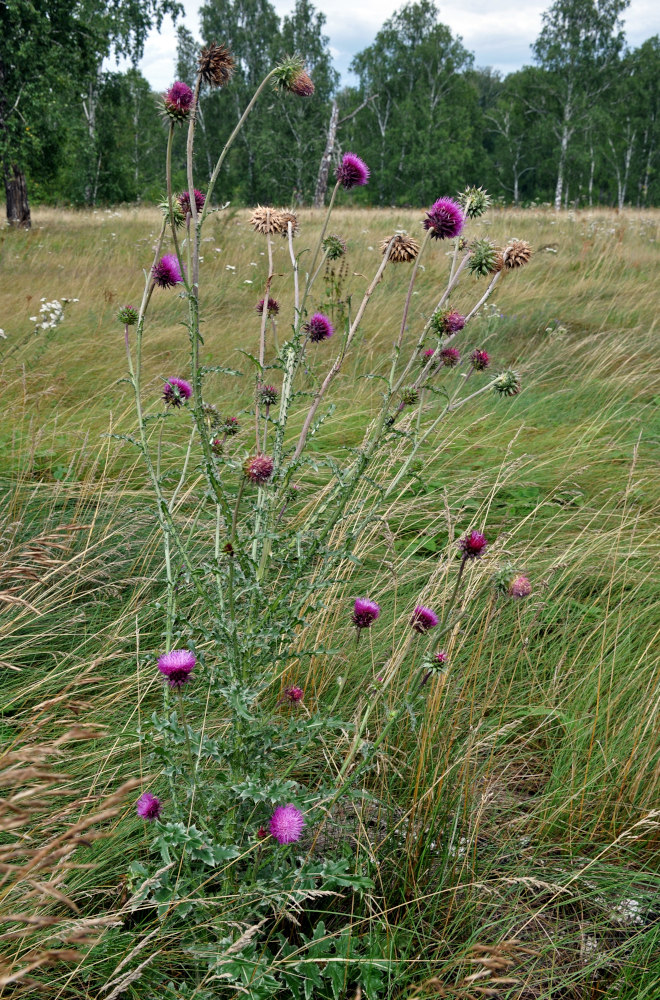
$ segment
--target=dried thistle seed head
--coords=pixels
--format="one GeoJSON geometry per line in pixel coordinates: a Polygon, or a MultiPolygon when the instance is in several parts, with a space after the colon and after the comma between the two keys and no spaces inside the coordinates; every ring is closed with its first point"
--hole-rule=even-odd
{"type": "Polygon", "coordinates": [[[270,456],[263,454],[257,454],[247,459],[243,466],[243,470],[247,479],[258,485],[262,485],[269,481],[272,475],[274,466],[273,460],[270,456]]]}
{"type": "Polygon", "coordinates": [[[402,403],[406,405],[414,405],[419,399],[419,393],[417,388],[413,385],[402,388],[401,396],[402,403]]]}
{"type": "Polygon", "coordinates": [[[179,123],[188,119],[194,102],[194,94],[191,88],[183,82],[177,80],[163,95],[163,104],[162,113],[173,121],[179,123]]]}
{"type": "Polygon", "coordinates": [[[214,42],[202,50],[198,59],[199,71],[202,79],[211,86],[221,87],[228,83],[234,71],[235,63],[229,49],[225,46],[214,42]]]}
{"type": "Polygon", "coordinates": [[[347,242],[340,236],[335,234],[331,234],[324,239],[322,245],[322,249],[328,260],[336,260],[342,258],[347,252],[347,242]]]}
{"type": "Polygon", "coordinates": [[[519,574],[515,578],[511,583],[507,595],[515,599],[522,599],[528,597],[532,591],[532,585],[530,581],[525,575],[519,574]]]}
{"type": "Polygon", "coordinates": [[[159,205],[165,219],[169,221],[173,228],[179,228],[185,223],[185,217],[178,200],[174,197],[172,204],[172,213],[170,219],[169,203],[167,199],[160,202],[159,205]]]}
{"type": "Polygon", "coordinates": [[[134,306],[124,306],[119,309],[117,316],[118,321],[128,326],[136,325],[139,318],[139,312],[134,306]]]}
{"type": "Polygon", "coordinates": [[[487,192],[481,187],[469,186],[459,195],[459,202],[466,216],[470,218],[476,218],[484,214],[491,204],[491,199],[487,192]]]}
{"type": "Polygon", "coordinates": [[[528,242],[521,240],[513,239],[498,254],[496,264],[496,270],[507,269],[514,269],[523,266],[529,262],[532,254],[532,247],[528,242]]]}
{"type": "Polygon", "coordinates": [[[519,374],[512,370],[508,370],[499,374],[493,382],[492,387],[497,393],[506,396],[513,396],[519,393],[521,389],[521,382],[519,374]]]}
{"type": "Polygon", "coordinates": [[[212,431],[217,430],[223,421],[218,410],[214,404],[208,403],[202,403],[202,409],[205,421],[208,427],[212,431]]]}
{"type": "Polygon", "coordinates": [[[300,97],[308,97],[313,95],[315,91],[315,87],[313,82],[305,70],[303,69],[294,80],[291,85],[290,91],[300,97]]]}
{"type": "Polygon", "coordinates": [[[289,210],[281,209],[279,214],[283,228],[282,231],[282,237],[288,237],[288,225],[291,224],[292,236],[294,237],[298,235],[300,228],[298,219],[295,213],[289,210]]]}
{"type": "Polygon", "coordinates": [[[282,224],[282,216],[279,211],[271,207],[257,206],[253,211],[249,221],[254,231],[265,235],[286,234],[287,230],[286,224],[282,224]]]}
{"type": "Polygon", "coordinates": [[[499,252],[494,243],[486,238],[473,240],[469,247],[469,255],[467,263],[467,269],[473,274],[479,276],[483,276],[494,273],[499,269],[498,264],[499,252]]]}
{"type": "Polygon", "coordinates": [[[389,261],[393,263],[408,262],[415,260],[418,255],[420,247],[419,243],[404,233],[398,233],[393,237],[383,240],[380,244],[381,253],[384,255],[392,242],[389,258],[389,261]]]}
{"type": "Polygon", "coordinates": [[[275,88],[303,97],[311,96],[314,92],[314,84],[305,70],[304,61],[298,54],[285,57],[274,72],[275,88]]]}

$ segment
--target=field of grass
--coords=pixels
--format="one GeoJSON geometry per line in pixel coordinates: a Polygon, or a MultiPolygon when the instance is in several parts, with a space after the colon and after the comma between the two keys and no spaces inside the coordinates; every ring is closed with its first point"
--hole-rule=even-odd
{"type": "MultiPolygon", "coordinates": [[[[357,857],[378,873],[366,907],[372,918],[351,921],[351,900],[328,903],[324,925],[339,940],[347,923],[369,956],[388,960],[377,973],[387,997],[656,998],[660,979],[658,832],[660,828],[659,673],[660,368],[656,346],[660,213],[493,211],[471,228],[500,242],[512,236],[530,240],[536,251],[529,266],[504,278],[487,309],[465,332],[465,348],[487,346],[497,365],[521,371],[524,391],[510,401],[486,396],[425,440],[410,471],[388,491],[402,460],[396,449],[362,486],[366,501],[380,488],[379,513],[313,618],[316,644],[334,652],[307,658],[302,637],[284,674],[273,678],[273,703],[284,683],[302,683],[309,708],[339,703],[347,719],[369,691],[385,658],[405,655],[402,631],[412,600],[441,606],[454,583],[447,551],[466,528],[485,525],[493,545],[466,581],[469,611],[448,639],[448,670],[436,680],[425,714],[407,719],[382,745],[366,780],[372,804],[332,820],[357,857]],[[484,582],[504,555],[526,572],[535,587],[530,599],[514,604],[483,597],[484,582]],[[384,625],[356,648],[349,622],[351,599],[364,592],[379,599],[384,625]]],[[[133,433],[134,417],[117,306],[138,301],[160,219],[155,209],[122,209],[90,213],[38,210],[32,232],[0,232],[3,421],[0,425],[0,665],[4,681],[0,725],[5,769],[0,780],[16,821],[0,827],[0,894],[16,913],[18,891],[35,920],[0,924],[0,996],[113,997],[123,972],[153,957],[121,991],[133,998],[234,995],[177,981],[183,961],[175,933],[157,934],[157,919],[130,910],[131,865],[150,853],[130,795],[107,802],[123,782],[146,774],[139,731],[160,703],[160,686],[142,653],[160,649],[164,572],[152,501],[136,452],[117,435],[133,433]],[[82,839],[63,839],[55,855],[17,876],[9,854],[89,819],[82,839]],[[56,330],[32,333],[40,299],[73,298],[56,330]],[[152,931],[157,944],[127,958],[152,931]],[[87,958],[50,954],[65,945],[87,958]]],[[[248,226],[246,210],[214,215],[202,250],[201,293],[206,364],[243,368],[258,339],[257,300],[264,294],[265,246],[248,226]]],[[[381,373],[398,330],[409,270],[392,266],[378,288],[348,366],[331,391],[335,410],[314,439],[314,450],[343,459],[379,403],[377,379],[354,381],[356,372],[381,373]]],[[[350,242],[345,294],[358,300],[381,260],[377,244],[397,228],[418,231],[420,211],[338,209],[330,226],[350,242]]],[[[188,343],[176,294],[157,292],[145,338],[144,407],[157,413],[163,377],[186,374],[188,343]]],[[[442,246],[427,254],[411,310],[413,334],[434,306],[450,265],[442,246]]],[[[208,379],[207,400],[238,418],[252,403],[250,379],[208,379]]],[[[192,460],[175,515],[193,542],[206,530],[190,501],[202,475],[192,460]]],[[[276,251],[273,294],[289,315],[292,294],[284,242],[276,251]]],[[[162,461],[176,461],[188,445],[184,420],[168,427],[162,461]]],[[[324,486],[324,469],[306,474],[295,518],[316,502],[324,486]]],[[[322,215],[303,209],[298,247],[312,244],[322,215]]],[[[460,309],[475,302],[474,279],[465,277],[451,301],[460,309]]],[[[341,732],[327,754],[341,761],[350,739],[341,732]]],[[[328,762],[308,756],[298,766],[307,778],[328,762]]],[[[405,697],[407,673],[390,693],[390,707],[405,697]]],[[[322,372],[326,355],[311,352],[310,369],[322,372]]],[[[339,995],[356,995],[347,979],[339,995]]]]}

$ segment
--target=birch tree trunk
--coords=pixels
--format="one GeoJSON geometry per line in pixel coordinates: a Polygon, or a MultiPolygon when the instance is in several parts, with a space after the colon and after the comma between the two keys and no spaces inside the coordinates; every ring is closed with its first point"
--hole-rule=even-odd
{"type": "Polygon", "coordinates": [[[335,145],[338,121],[338,103],[333,99],[325,149],[321,161],[318,174],[314,198],[314,208],[320,208],[324,205],[327,189],[330,164],[335,145]]]}

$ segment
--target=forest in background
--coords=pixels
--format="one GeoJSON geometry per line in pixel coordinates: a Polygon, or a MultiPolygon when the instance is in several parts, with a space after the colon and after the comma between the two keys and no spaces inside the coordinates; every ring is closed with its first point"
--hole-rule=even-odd
{"type": "MultiPolygon", "coordinates": [[[[408,3],[384,23],[371,45],[355,55],[351,68],[359,83],[341,88],[324,32],[325,16],[307,0],[296,0],[290,15],[280,18],[269,0],[206,0],[200,11],[199,37],[179,25],[176,77],[192,84],[200,44],[216,40],[230,46],[237,67],[229,87],[201,92],[196,179],[200,187],[260,80],[285,53],[300,52],[315,84],[315,95],[305,99],[274,92],[259,101],[226,164],[221,197],[235,204],[321,204],[324,195],[320,166],[352,148],[372,166],[373,181],[354,196],[363,205],[420,205],[470,184],[483,185],[502,203],[571,205],[648,206],[660,204],[660,184],[657,168],[660,38],[656,35],[633,50],[627,45],[621,22],[628,0],[556,0],[544,14],[542,30],[531,50],[530,65],[506,76],[488,67],[476,67],[473,55],[444,23],[433,0],[408,3]]],[[[148,30],[182,11],[176,0],[128,0],[122,3],[8,0],[0,4],[0,152],[8,197],[25,183],[30,202],[86,206],[162,200],[166,130],[157,111],[158,97],[136,67],[123,72],[104,70],[108,57],[127,56],[137,66],[148,30]]],[[[184,133],[178,132],[174,163],[183,164],[184,133]]],[[[174,176],[175,185],[185,186],[183,166],[174,176]]]]}

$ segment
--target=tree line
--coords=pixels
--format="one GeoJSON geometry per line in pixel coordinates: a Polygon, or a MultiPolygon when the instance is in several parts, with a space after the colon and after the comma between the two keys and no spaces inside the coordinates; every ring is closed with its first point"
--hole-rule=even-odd
{"type": "MultiPolygon", "coordinates": [[[[322,204],[334,161],[342,152],[352,148],[372,166],[374,181],[355,196],[366,205],[420,205],[470,184],[482,185],[503,202],[521,204],[649,206],[660,203],[660,181],[657,168],[660,94],[660,39],[656,35],[634,49],[627,45],[621,21],[629,0],[555,0],[546,12],[527,67],[505,76],[489,67],[475,67],[473,55],[440,19],[433,0],[410,1],[385,22],[372,43],[356,55],[350,67],[358,83],[342,87],[330,54],[324,15],[307,0],[295,0],[291,13],[281,19],[270,0],[206,0],[200,10],[199,37],[179,26],[175,77],[192,84],[200,45],[216,40],[230,46],[237,67],[229,87],[200,93],[197,175],[202,182],[260,80],[283,54],[301,53],[316,89],[311,98],[271,92],[257,104],[226,164],[222,192],[232,203],[322,204]]],[[[9,221],[29,225],[29,201],[85,205],[162,200],[166,132],[157,113],[158,98],[137,68],[148,30],[182,11],[177,0],[80,0],[74,5],[65,0],[0,0],[0,146],[9,221]],[[134,65],[124,73],[103,68],[111,56],[128,56],[134,65]]],[[[183,171],[174,182],[185,186],[183,171]]]]}

